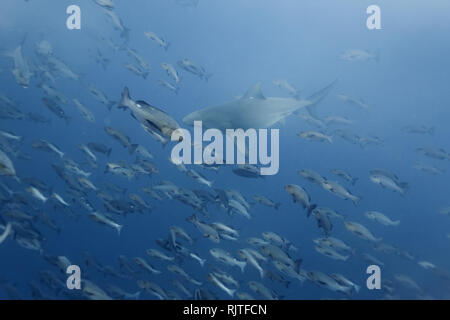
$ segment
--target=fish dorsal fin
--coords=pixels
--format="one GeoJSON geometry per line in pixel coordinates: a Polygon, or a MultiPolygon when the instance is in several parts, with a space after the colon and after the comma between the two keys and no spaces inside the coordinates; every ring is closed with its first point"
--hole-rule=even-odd
{"type": "Polygon", "coordinates": [[[265,100],[265,98],[261,91],[261,87],[260,89],[261,83],[259,82],[255,84],[240,98],[243,99],[258,99],[265,100]]]}

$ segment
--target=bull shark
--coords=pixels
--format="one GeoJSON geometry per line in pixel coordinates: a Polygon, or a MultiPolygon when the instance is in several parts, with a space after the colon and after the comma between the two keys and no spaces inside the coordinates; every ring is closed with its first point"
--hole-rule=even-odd
{"type": "Polygon", "coordinates": [[[215,128],[223,131],[227,129],[236,128],[240,128],[244,130],[251,128],[269,128],[302,108],[306,108],[313,117],[317,117],[315,107],[328,93],[332,88],[336,82],[336,80],[329,85],[304,100],[290,98],[276,97],[265,97],[261,90],[259,82],[254,85],[241,97],[229,102],[214,106],[209,107],[190,113],[182,119],[183,123],[192,127],[195,121],[201,121],[204,128],[215,128]]]}

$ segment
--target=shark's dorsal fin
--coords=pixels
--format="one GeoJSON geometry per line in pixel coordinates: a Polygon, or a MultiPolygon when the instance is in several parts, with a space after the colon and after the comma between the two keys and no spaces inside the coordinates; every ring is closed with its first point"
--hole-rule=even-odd
{"type": "Polygon", "coordinates": [[[260,85],[262,84],[259,82],[255,84],[240,98],[243,99],[258,99],[265,100],[265,98],[261,91],[260,85]]]}

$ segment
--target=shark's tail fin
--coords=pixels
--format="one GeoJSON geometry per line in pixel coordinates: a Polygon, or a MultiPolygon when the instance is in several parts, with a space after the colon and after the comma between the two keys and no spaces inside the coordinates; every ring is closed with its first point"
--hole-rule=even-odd
{"type": "Polygon", "coordinates": [[[336,79],[330,84],[324,88],[316,92],[307,98],[311,103],[311,104],[306,107],[307,110],[312,117],[317,118],[317,112],[316,108],[317,104],[323,100],[335,85],[336,84],[338,80],[336,79]]]}

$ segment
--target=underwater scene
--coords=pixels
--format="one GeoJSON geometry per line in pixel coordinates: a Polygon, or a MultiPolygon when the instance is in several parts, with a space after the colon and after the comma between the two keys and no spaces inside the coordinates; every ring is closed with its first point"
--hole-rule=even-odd
{"type": "Polygon", "coordinates": [[[0,300],[69,300],[195,300],[450,299],[450,77],[450,1],[318,0],[1,0],[0,21],[0,300]]]}

